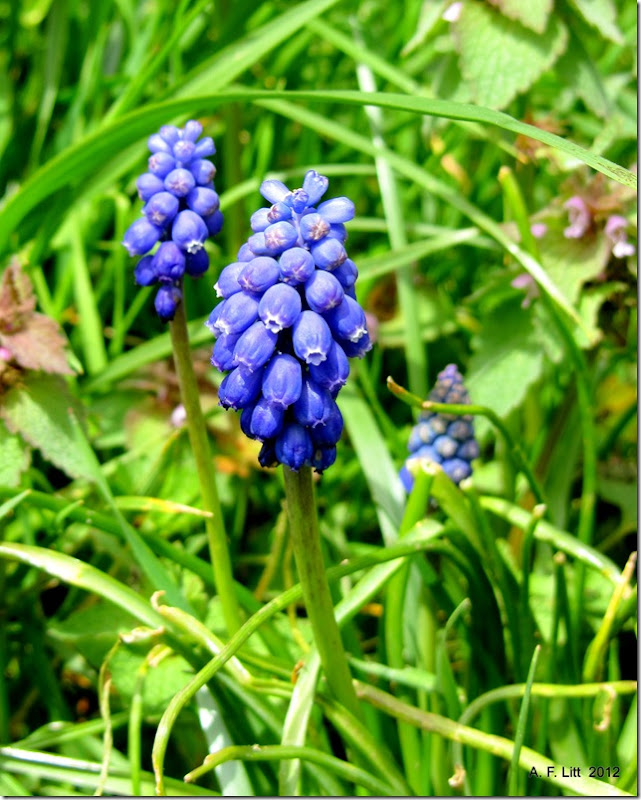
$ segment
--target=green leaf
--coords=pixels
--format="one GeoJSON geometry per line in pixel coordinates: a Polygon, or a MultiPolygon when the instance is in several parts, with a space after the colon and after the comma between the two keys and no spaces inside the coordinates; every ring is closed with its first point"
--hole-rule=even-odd
{"type": "Polygon", "coordinates": [[[623,37],[616,23],[617,9],[613,0],[570,0],[571,3],[590,26],[597,29],[599,33],[617,44],[624,44],[623,37]]]}
{"type": "Polygon", "coordinates": [[[609,116],[612,112],[612,105],[608,97],[598,69],[583,46],[581,39],[575,33],[571,32],[570,46],[557,63],[556,68],[559,75],[565,83],[571,86],[588,107],[598,116],[603,117],[609,116]]]}
{"type": "Polygon", "coordinates": [[[88,607],[75,610],[64,620],[53,619],[48,626],[48,637],[60,647],[70,647],[75,651],[80,652],[91,666],[98,669],[120,633],[131,631],[138,623],[135,617],[123,609],[114,609],[112,605],[100,602],[88,607]]]}
{"type": "Polygon", "coordinates": [[[500,305],[487,317],[481,333],[473,339],[472,344],[475,351],[469,363],[466,381],[472,402],[492,408],[500,417],[504,417],[521,404],[530,386],[541,377],[543,366],[543,355],[539,335],[532,323],[531,313],[521,308],[518,300],[511,300],[500,305]]]}
{"type": "Polygon", "coordinates": [[[19,484],[21,474],[29,467],[30,461],[30,450],[19,436],[14,434],[10,433],[4,423],[0,420],[0,485],[11,487],[15,487],[19,484]]]}
{"type": "Polygon", "coordinates": [[[32,374],[25,377],[21,385],[12,387],[4,397],[0,412],[5,421],[10,432],[19,434],[34,447],[39,449],[45,458],[73,478],[92,478],[92,468],[83,449],[79,447],[74,425],[79,424],[71,418],[71,413],[78,417],[76,402],[69,392],[64,380],[56,376],[32,374]]]}
{"type": "MultiPolygon", "coordinates": [[[[463,76],[472,88],[474,98],[479,104],[493,108],[502,108],[509,104],[517,95],[529,89],[546,70],[551,67],[567,45],[567,30],[558,17],[551,17],[544,33],[539,34],[503,16],[485,3],[466,2],[454,29],[463,76]]],[[[529,2],[521,5],[529,6],[529,2]]]]}
{"type": "Polygon", "coordinates": [[[526,3],[521,0],[490,0],[491,4],[498,8],[505,16],[520,23],[538,33],[541,34],[545,31],[553,4],[553,0],[528,0],[526,3]]]}

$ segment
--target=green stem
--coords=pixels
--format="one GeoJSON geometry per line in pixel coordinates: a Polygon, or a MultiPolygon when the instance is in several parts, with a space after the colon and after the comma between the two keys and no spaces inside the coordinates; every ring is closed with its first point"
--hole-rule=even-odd
{"type": "Polygon", "coordinates": [[[187,330],[184,303],[180,302],[170,328],[175,363],[182,400],[186,413],[188,433],[194,457],[204,508],[212,514],[205,521],[208,542],[215,582],[228,632],[231,636],[239,629],[242,622],[236,598],[232,569],[223,517],[217,490],[205,422],[200,403],[196,378],[193,368],[187,330]]]}
{"type": "Polygon", "coordinates": [[[334,610],[322,556],[313,488],[311,467],[304,467],[297,473],[284,466],[283,470],[291,539],[307,613],[313,629],[315,641],[330,689],[339,701],[360,720],[361,714],[335,617],[334,610]]]}

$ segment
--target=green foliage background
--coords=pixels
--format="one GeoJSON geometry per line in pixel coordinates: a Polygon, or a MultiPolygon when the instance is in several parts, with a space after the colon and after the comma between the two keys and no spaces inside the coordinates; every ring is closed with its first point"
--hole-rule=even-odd
{"type": "Polygon", "coordinates": [[[636,793],[636,522],[636,259],[615,258],[603,226],[612,213],[626,217],[628,240],[636,242],[636,19],[634,5],[613,0],[465,0],[461,3],[319,0],[262,2],[27,0],[0,3],[0,268],[19,263],[34,289],[38,312],[59,324],[68,340],[66,368],[56,332],[35,315],[27,284],[0,296],[0,346],[18,353],[14,330],[28,330],[28,348],[0,370],[0,792],[4,796],[154,793],[152,742],[166,734],[167,794],[287,795],[414,794],[514,795],[636,793]],[[274,175],[296,187],[309,167],[330,177],[329,196],[347,195],[357,204],[347,249],[360,270],[359,298],[375,322],[377,345],[354,370],[339,402],[347,425],[336,464],[316,485],[323,544],[350,663],[367,713],[364,727],[332,700],[322,680],[297,591],[278,472],[258,469],[255,447],[215,402],[220,376],[209,367],[210,333],[202,326],[216,299],[211,285],[245,238],[262,179],[274,175]],[[209,566],[199,493],[185,431],[170,422],[179,398],[168,333],[152,312],[149,291],[136,286],[121,237],[140,211],[134,183],[146,162],[145,138],[162,124],[198,118],[217,143],[217,186],[227,224],[209,250],[213,269],[185,288],[190,335],[228,530],[239,599],[249,619],[246,642],[227,645],[225,662],[181,713],[171,736],[158,729],[159,718],[187,681],[227,643],[209,566]],[[420,484],[408,503],[397,478],[414,412],[386,389],[388,374],[422,398],[449,362],[460,365],[474,403],[485,408],[476,423],[482,450],[472,485],[460,490],[438,475],[420,484]],[[583,196],[592,211],[591,228],[579,240],[565,237],[568,197],[583,196]],[[192,784],[181,781],[212,749],[230,759],[192,784]],[[525,273],[536,281],[528,297],[511,282],[525,273]],[[547,225],[540,240],[529,232],[535,222],[547,225]],[[582,768],[572,777],[561,777],[562,766],[582,768]]]}

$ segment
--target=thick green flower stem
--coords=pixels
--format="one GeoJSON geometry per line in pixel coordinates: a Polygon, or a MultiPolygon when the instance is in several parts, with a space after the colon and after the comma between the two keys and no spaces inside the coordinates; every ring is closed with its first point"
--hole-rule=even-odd
{"type": "Polygon", "coordinates": [[[353,685],[335,616],[322,556],[313,488],[311,467],[304,467],[296,473],[284,465],[283,470],[291,539],[307,613],[311,623],[315,641],[330,689],[340,703],[358,718],[363,718],[353,685]]]}
{"type": "Polygon", "coordinates": [[[214,476],[212,460],[205,422],[200,403],[197,384],[191,358],[184,306],[182,301],[178,306],[170,328],[174,358],[182,400],[185,410],[189,437],[201,490],[203,507],[212,514],[205,521],[206,530],[215,583],[220,600],[228,633],[231,637],[240,627],[242,622],[236,599],[232,569],[223,517],[214,476]]]}

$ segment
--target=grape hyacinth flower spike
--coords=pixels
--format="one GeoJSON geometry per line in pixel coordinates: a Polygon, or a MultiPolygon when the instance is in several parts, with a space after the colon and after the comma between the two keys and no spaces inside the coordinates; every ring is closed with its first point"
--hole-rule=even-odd
{"type": "MultiPolygon", "coordinates": [[[[411,432],[408,447],[410,454],[400,472],[400,477],[405,490],[409,493],[413,487],[414,479],[411,469],[413,463],[421,459],[425,459],[440,464],[445,473],[457,484],[472,473],[471,461],[479,456],[479,447],[474,435],[472,415],[456,416],[452,414],[437,412],[423,412],[411,432]]],[[[470,404],[470,399],[462,377],[455,364],[451,364],[438,374],[436,384],[429,397],[432,402],[454,404],[470,404]]]]}
{"type": "Polygon", "coordinates": [[[250,219],[252,233],[238,253],[236,261],[223,268],[215,287],[220,303],[213,309],[207,324],[217,339],[211,361],[225,376],[219,390],[220,405],[241,411],[240,423],[245,434],[264,443],[258,459],[263,467],[283,464],[295,471],[310,465],[320,473],[334,462],[343,423],[335,398],[349,375],[348,357],[362,357],[371,347],[364,311],[357,301],[354,286],[358,272],[343,246],[346,239],[345,223],[354,217],[354,204],[344,196],[320,202],[328,187],[328,179],[311,169],[305,176],[302,187],[293,191],[278,180],[264,180],[259,191],[270,205],[257,210],[250,219]]]}
{"type": "Polygon", "coordinates": [[[148,138],[148,145],[151,155],[148,161],[148,171],[139,176],[136,183],[139,195],[144,204],[142,210],[143,218],[134,222],[125,233],[123,244],[131,256],[142,256],[134,270],[135,281],[142,286],[159,285],[155,300],[155,310],[164,322],[173,319],[178,305],[182,298],[182,279],[185,274],[199,278],[209,268],[209,258],[204,248],[204,241],[221,230],[223,219],[213,181],[216,171],[214,164],[207,158],[215,153],[214,141],[209,137],[200,138],[203,125],[191,119],[183,128],[167,125],[148,138]]]}

